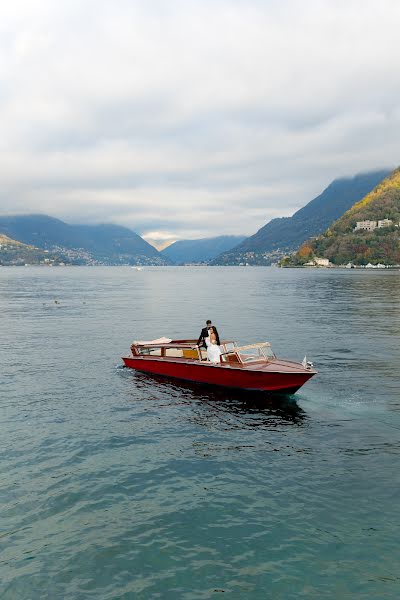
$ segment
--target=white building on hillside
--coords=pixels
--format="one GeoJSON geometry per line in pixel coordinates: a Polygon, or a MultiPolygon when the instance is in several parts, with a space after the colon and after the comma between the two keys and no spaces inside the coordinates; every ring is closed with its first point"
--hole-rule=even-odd
{"type": "Polygon", "coordinates": [[[354,231],[360,230],[373,231],[378,226],[377,221],[374,221],[366,220],[364,221],[360,221],[356,223],[356,228],[355,226],[354,231]]]}
{"type": "Polygon", "coordinates": [[[329,259],[325,258],[317,258],[317,256],[314,260],[315,264],[318,266],[322,266],[326,267],[330,265],[329,259]]]}
{"type": "Polygon", "coordinates": [[[393,224],[393,221],[389,219],[386,218],[382,220],[378,220],[378,228],[388,227],[389,226],[393,224]]]}
{"type": "Polygon", "coordinates": [[[386,218],[381,220],[376,221],[366,220],[357,222],[355,227],[353,231],[364,230],[369,231],[373,231],[377,228],[382,228],[387,227],[393,225],[393,221],[390,219],[386,218]]]}

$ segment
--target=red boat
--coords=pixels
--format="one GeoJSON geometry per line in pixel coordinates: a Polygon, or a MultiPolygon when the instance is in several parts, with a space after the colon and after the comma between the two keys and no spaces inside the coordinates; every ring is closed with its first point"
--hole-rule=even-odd
{"type": "Polygon", "coordinates": [[[312,364],[305,360],[299,363],[277,358],[273,352],[270,343],[266,342],[240,346],[231,341],[223,341],[220,346],[221,352],[220,362],[215,364],[208,361],[206,351],[197,345],[197,340],[171,340],[164,337],[157,340],[142,342],[134,342],[131,347],[132,356],[122,357],[126,366],[144,372],[203,384],[207,384],[258,392],[272,392],[284,394],[293,394],[312,377],[317,373],[312,364]]]}

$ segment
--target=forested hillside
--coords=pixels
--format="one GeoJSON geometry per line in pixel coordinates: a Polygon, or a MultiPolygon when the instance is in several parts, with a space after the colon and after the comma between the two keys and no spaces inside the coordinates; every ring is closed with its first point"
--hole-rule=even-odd
{"type": "Polygon", "coordinates": [[[328,258],[333,264],[341,264],[349,262],[361,265],[369,263],[400,264],[400,167],[394,171],[360,201],[356,203],[322,235],[305,243],[293,258],[294,262],[301,264],[316,256],[328,258]],[[377,227],[372,231],[359,229],[355,230],[357,222],[370,221],[377,223],[386,219],[392,222],[389,226],[377,227]]]}
{"type": "Polygon", "coordinates": [[[334,180],[323,192],[298,211],[291,217],[274,219],[265,225],[255,234],[245,239],[242,243],[218,257],[214,262],[218,264],[239,264],[243,262],[251,264],[268,264],[275,261],[285,253],[294,251],[307,239],[322,233],[337,219],[356,202],[362,198],[390,173],[389,169],[360,174],[353,177],[334,180]]]}

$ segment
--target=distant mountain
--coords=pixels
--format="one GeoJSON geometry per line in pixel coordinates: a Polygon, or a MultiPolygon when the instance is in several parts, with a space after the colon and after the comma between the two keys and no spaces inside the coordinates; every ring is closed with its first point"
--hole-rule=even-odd
{"type": "Polygon", "coordinates": [[[169,261],[154,248],[133,231],[124,227],[116,225],[70,225],[58,219],[44,215],[26,215],[22,216],[0,216],[0,232],[18,241],[43,249],[65,253],[76,264],[169,264],[169,261]]]}
{"type": "Polygon", "coordinates": [[[369,192],[390,173],[390,170],[382,170],[374,172],[360,174],[350,178],[343,178],[335,180],[318,196],[298,211],[291,217],[273,219],[252,236],[249,237],[236,247],[218,257],[212,264],[237,264],[245,262],[251,264],[269,264],[284,254],[295,250],[306,240],[321,233],[355,203],[369,192]]]}
{"type": "Polygon", "coordinates": [[[56,253],[51,253],[47,250],[39,249],[35,247],[10,238],[4,234],[0,234],[0,266],[9,266],[32,265],[42,264],[51,266],[70,263],[69,262],[68,258],[56,253]]]}
{"type": "Polygon", "coordinates": [[[198,239],[199,240],[181,240],[174,243],[161,251],[161,254],[176,264],[203,263],[210,261],[223,252],[232,248],[244,240],[246,236],[218,236],[218,237],[198,239]]]}
{"type": "Polygon", "coordinates": [[[350,262],[359,265],[370,263],[400,264],[400,167],[387,177],[360,201],[356,203],[339,219],[320,236],[303,244],[296,255],[292,260],[295,264],[303,264],[314,257],[328,258],[333,264],[344,264],[350,262]],[[371,221],[377,226],[371,231],[360,229],[355,229],[357,222],[371,221]]]}

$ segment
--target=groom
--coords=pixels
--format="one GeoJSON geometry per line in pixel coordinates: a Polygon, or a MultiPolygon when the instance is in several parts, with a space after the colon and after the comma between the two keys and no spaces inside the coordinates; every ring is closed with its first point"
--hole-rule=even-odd
{"type": "MultiPolygon", "coordinates": [[[[207,320],[206,323],[206,327],[202,329],[199,338],[197,342],[197,345],[201,347],[206,347],[205,338],[209,337],[209,330],[211,326],[212,328],[212,324],[211,320],[207,320]]],[[[216,340],[219,347],[220,341],[218,332],[215,326],[213,326],[214,331],[216,336],[216,340]]]]}

